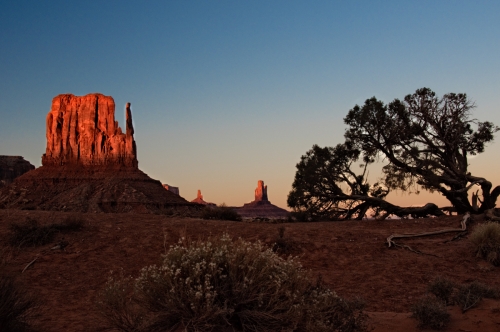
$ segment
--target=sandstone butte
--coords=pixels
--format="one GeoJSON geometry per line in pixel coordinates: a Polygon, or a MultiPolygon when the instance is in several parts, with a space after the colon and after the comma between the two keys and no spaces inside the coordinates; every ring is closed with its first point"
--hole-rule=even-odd
{"type": "Polygon", "coordinates": [[[99,94],[91,94],[80,97],[69,94],[63,94],[55,97],[52,102],[52,107],[46,118],[46,132],[47,144],[46,151],[42,158],[42,165],[63,165],[67,164],[94,165],[120,165],[138,168],[136,143],[133,136],[134,132],[130,102],[126,107],[126,130],[124,134],[114,117],[115,109],[115,104],[112,97],[99,94]]]}
{"type": "Polygon", "coordinates": [[[257,187],[255,190],[255,197],[254,201],[246,204],[242,207],[236,207],[235,209],[242,217],[247,218],[286,218],[290,213],[284,209],[280,208],[269,201],[267,191],[267,187],[262,180],[258,180],[257,187]]]}
{"type": "Polygon", "coordinates": [[[137,152],[130,103],[126,107],[126,131],[122,131],[114,117],[115,105],[112,97],[96,93],[80,97],[69,94],[63,94],[55,97],[46,119],[46,132],[47,144],[45,153],[42,157],[42,166],[15,179],[12,184],[0,190],[0,208],[9,208],[88,212],[133,212],[158,213],[175,208],[192,205],[181,197],[165,189],[159,181],[152,179],[138,168],[137,152]]]}

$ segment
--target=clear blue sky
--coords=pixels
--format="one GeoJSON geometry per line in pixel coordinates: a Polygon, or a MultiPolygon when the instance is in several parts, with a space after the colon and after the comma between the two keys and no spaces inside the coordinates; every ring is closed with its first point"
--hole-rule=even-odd
{"type": "MultiPolygon", "coordinates": [[[[0,8],[0,154],[21,155],[38,167],[45,148],[45,119],[54,96],[65,92],[80,95],[97,92],[115,97],[116,117],[123,128],[125,103],[131,101],[138,149],[139,167],[153,178],[180,188],[181,197],[195,199],[197,189],[201,189],[207,201],[239,205],[251,201],[258,180],[262,178],[268,186],[269,200],[284,208],[295,172],[295,165],[313,144],[332,146],[343,141],[343,118],[352,107],[373,96],[388,102],[426,86],[441,95],[448,92],[465,92],[478,104],[474,116],[500,125],[500,1],[156,1],[2,1],[0,8]]],[[[488,177],[496,185],[500,184],[498,142],[490,145],[484,154],[470,160],[473,173],[488,177]]],[[[431,200],[427,195],[392,195],[390,199],[402,205],[421,204],[431,200]]],[[[377,177],[375,168],[370,175],[377,177]]]]}

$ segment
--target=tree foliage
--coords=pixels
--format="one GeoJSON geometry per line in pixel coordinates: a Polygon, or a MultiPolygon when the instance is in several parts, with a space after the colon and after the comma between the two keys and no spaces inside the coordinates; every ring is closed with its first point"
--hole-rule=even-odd
{"type": "MultiPolygon", "coordinates": [[[[468,169],[468,157],[484,152],[487,143],[492,142],[499,128],[490,122],[480,122],[470,116],[475,105],[463,94],[449,93],[440,98],[428,88],[422,88],[400,100],[396,99],[387,105],[374,97],[366,100],[363,106],[354,106],[344,119],[346,125],[345,142],[334,147],[321,148],[315,145],[297,164],[297,172],[288,200],[289,206],[297,210],[310,211],[313,215],[343,212],[346,218],[363,212],[366,206],[393,213],[400,208],[383,201],[389,190],[400,190],[418,193],[421,189],[439,192],[447,198],[459,213],[472,212],[482,212],[493,207],[500,192],[500,185],[492,190],[492,184],[483,177],[472,175],[468,169]],[[370,187],[366,180],[367,166],[380,158],[387,164],[383,168],[381,183],[370,187]],[[480,187],[482,199],[469,200],[468,191],[476,185],[480,187]],[[359,159],[363,160],[361,173],[357,175],[351,168],[359,159]]],[[[435,206],[428,205],[425,214],[439,214],[435,206]]]]}
{"type": "Polygon", "coordinates": [[[351,167],[359,159],[360,151],[347,144],[339,144],[334,147],[326,147],[322,148],[316,145],[302,157],[297,166],[297,171],[291,192],[288,197],[288,206],[299,208],[308,212],[311,218],[323,218],[336,219],[344,217],[348,218],[355,216],[363,217],[370,205],[356,199],[353,197],[383,197],[388,193],[377,185],[372,189],[366,179],[367,167],[372,160],[368,160],[360,166],[361,172],[356,173],[351,167]]]}
{"type": "Polygon", "coordinates": [[[427,88],[422,88],[402,100],[396,99],[387,105],[374,98],[368,99],[362,107],[356,106],[348,113],[344,120],[349,127],[345,135],[346,139],[354,143],[368,156],[382,155],[389,163],[383,170],[385,184],[392,189],[407,190],[420,187],[443,194],[460,213],[475,211],[468,198],[468,190],[476,184],[481,186],[483,200],[479,212],[493,207],[500,192],[500,186],[491,191],[492,183],[481,177],[473,176],[468,170],[468,156],[484,152],[486,144],[492,141],[498,128],[490,122],[480,122],[470,117],[474,105],[465,94],[448,93],[439,99],[434,92],[427,88]]]}

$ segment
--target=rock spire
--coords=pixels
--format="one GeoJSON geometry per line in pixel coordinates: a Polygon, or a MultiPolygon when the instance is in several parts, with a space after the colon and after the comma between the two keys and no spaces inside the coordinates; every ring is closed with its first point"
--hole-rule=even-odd
{"type": "Polygon", "coordinates": [[[257,186],[257,187],[255,190],[255,201],[268,201],[267,190],[267,186],[264,185],[264,181],[260,180],[259,179],[257,186]]]}
{"type": "Polygon", "coordinates": [[[95,165],[117,165],[138,168],[136,143],[133,136],[134,132],[130,103],[126,105],[126,132],[123,133],[114,117],[115,105],[112,97],[99,94],[89,94],[85,96],[75,96],[71,94],[62,94],[53,98],[51,109],[46,118],[46,131],[47,143],[46,152],[42,157],[43,166],[50,165],[79,164],[84,166],[95,165]]]}

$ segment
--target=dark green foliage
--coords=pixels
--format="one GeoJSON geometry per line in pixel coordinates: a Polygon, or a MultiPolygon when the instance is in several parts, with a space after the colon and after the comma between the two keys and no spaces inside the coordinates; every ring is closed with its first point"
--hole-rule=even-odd
{"type": "Polygon", "coordinates": [[[361,165],[361,172],[357,173],[351,167],[360,159],[360,151],[349,144],[339,144],[333,148],[329,147],[322,148],[316,145],[304,155],[296,166],[297,170],[291,191],[288,196],[287,203],[298,215],[310,220],[325,219],[333,220],[348,219],[352,217],[363,218],[368,209],[377,203],[389,193],[384,188],[378,184],[370,186],[366,179],[368,166],[374,159],[365,159],[361,165]]]}
{"type": "Polygon", "coordinates": [[[56,234],[79,231],[83,228],[83,220],[78,218],[66,218],[63,222],[46,225],[40,225],[38,221],[28,217],[25,222],[19,223],[12,223],[9,228],[10,228],[9,234],[8,236],[10,245],[18,247],[40,246],[48,244],[52,242],[56,234]]]}
{"type": "Polygon", "coordinates": [[[203,210],[201,214],[202,219],[219,220],[241,221],[242,219],[240,215],[233,209],[223,204],[222,205],[215,207],[210,206],[206,206],[203,210]]]}
{"type": "Polygon", "coordinates": [[[348,127],[345,133],[345,142],[334,147],[320,147],[316,145],[301,158],[287,202],[296,212],[306,212],[308,219],[362,219],[368,209],[375,211],[375,216],[392,214],[402,217],[409,215],[415,217],[438,216],[444,214],[433,204],[428,204],[423,208],[402,208],[384,201],[390,189],[419,193],[421,189],[439,192],[449,200],[458,213],[480,213],[494,207],[500,192],[500,185],[493,189],[490,181],[470,174],[468,157],[484,152],[487,143],[492,142],[499,128],[490,122],[480,122],[470,117],[474,105],[465,94],[448,93],[439,99],[429,88],[422,88],[400,100],[396,99],[387,105],[373,97],[366,100],[363,106],[355,105],[343,120],[348,127]],[[370,186],[367,181],[367,166],[381,158],[386,165],[382,168],[383,176],[379,183],[370,186]],[[481,187],[482,198],[469,202],[468,192],[475,184],[481,187]],[[356,172],[354,167],[360,164],[361,170],[356,172]]]}
{"type": "Polygon", "coordinates": [[[375,216],[392,214],[402,217],[409,215],[416,217],[426,217],[430,215],[443,215],[442,211],[434,204],[428,204],[423,207],[415,207],[401,208],[384,200],[389,192],[382,184],[378,183],[371,185],[367,182],[367,166],[375,160],[371,158],[363,158],[363,162],[360,166],[362,170],[359,174],[352,170],[353,165],[360,161],[360,151],[354,148],[352,144],[338,144],[335,148],[328,147],[322,148],[316,145],[302,157],[300,162],[296,165],[297,171],[287,201],[288,206],[294,209],[293,213],[304,221],[317,220],[336,220],[353,219],[361,220],[369,210],[375,213],[375,216]]]}
{"type": "Polygon", "coordinates": [[[468,156],[482,153],[489,142],[493,141],[494,134],[500,129],[490,122],[479,122],[470,116],[474,105],[465,94],[448,93],[439,99],[434,92],[427,88],[422,88],[400,100],[396,99],[387,105],[373,97],[365,101],[363,106],[354,106],[343,120],[349,126],[345,134],[346,140],[359,149],[366,158],[375,158],[380,155],[389,163],[383,169],[385,184],[391,189],[409,190],[418,192],[419,188],[439,192],[447,198],[460,213],[470,212],[480,212],[493,207],[500,192],[500,186],[491,191],[492,185],[486,179],[473,176],[468,169],[468,156]],[[477,211],[470,204],[467,192],[472,183],[481,186],[483,199],[481,205],[477,211]]]}
{"type": "Polygon", "coordinates": [[[429,328],[438,330],[446,327],[450,320],[450,315],[446,309],[446,306],[439,300],[435,298],[429,297],[425,297],[419,301],[411,307],[412,317],[416,319],[420,328],[429,328]]]}
{"type": "Polygon", "coordinates": [[[428,286],[429,292],[435,295],[439,299],[446,305],[450,304],[455,286],[453,282],[445,278],[439,277],[431,282],[428,286]]]}

